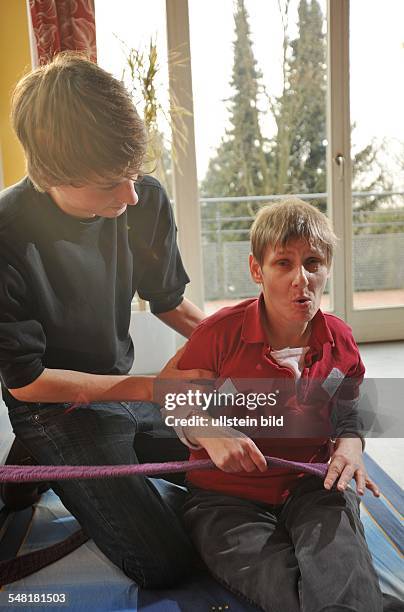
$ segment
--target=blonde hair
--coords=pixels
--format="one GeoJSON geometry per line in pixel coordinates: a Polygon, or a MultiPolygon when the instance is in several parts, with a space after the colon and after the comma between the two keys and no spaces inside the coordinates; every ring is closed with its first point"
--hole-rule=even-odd
{"type": "Polygon", "coordinates": [[[321,249],[325,254],[327,266],[331,266],[334,250],[337,240],[328,218],[320,211],[312,205],[295,197],[288,197],[283,200],[261,208],[257,214],[250,231],[251,247],[252,253],[257,262],[262,266],[268,246],[284,248],[289,241],[303,239],[311,245],[321,249]]]}
{"type": "Polygon", "coordinates": [[[139,173],[145,153],[147,140],[144,125],[137,112],[129,94],[121,82],[76,51],[59,53],[49,64],[37,68],[20,80],[13,93],[11,117],[13,126],[25,152],[28,176],[40,192],[59,185],[77,185],[92,181],[96,177],[113,181],[119,178],[130,178],[139,173]]]}

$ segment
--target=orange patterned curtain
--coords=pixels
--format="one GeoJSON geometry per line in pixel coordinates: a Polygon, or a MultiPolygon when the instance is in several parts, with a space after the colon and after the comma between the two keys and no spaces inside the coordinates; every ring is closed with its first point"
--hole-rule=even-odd
{"type": "Polygon", "coordinates": [[[50,61],[54,55],[63,50],[70,50],[87,51],[92,60],[96,62],[96,44],[94,0],[29,0],[32,23],[37,49],[38,63],[42,65],[50,61]]]}

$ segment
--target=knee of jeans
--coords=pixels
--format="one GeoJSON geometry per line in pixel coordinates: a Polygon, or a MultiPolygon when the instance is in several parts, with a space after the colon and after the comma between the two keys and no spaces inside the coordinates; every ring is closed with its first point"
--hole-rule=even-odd
{"type": "Polygon", "coordinates": [[[139,587],[147,589],[160,589],[172,587],[178,584],[189,576],[192,568],[192,556],[181,555],[181,558],[176,559],[175,562],[168,560],[164,563],[161,558],[156,559],[156,564],[152,567],[140,566],[139,561],[132,558],[127,558],[123,560],[122,568],[125,574],[131,579],[137,583],[139,587]]]}

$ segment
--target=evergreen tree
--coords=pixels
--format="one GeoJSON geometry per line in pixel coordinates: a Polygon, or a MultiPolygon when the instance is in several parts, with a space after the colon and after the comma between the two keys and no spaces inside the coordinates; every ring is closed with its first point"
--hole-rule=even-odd
{"type": "Polygon", "coordinates": [[[276,109],[277,135],[275,141],[275,154],[274,171],[276,179],[276,193],[312,193],[326,191],[326,150],[325,146],[326,130],[326,59],[325,37],[323,33],[323,17],[317,0],[301,0],[298,10],[298,36],[287,46],[291,52],[284,55],[284,86],[282,95],[276,101],[276,109]]]}
{"type": "MultiPolygon", "coordinates": [[[[264,195],[291,193],[326,193],[326,100],[327,94],[326,71],[326,37],[324,29],[324,20],[318,0],[300,0],[298,8],[297,35],[293,40],[289,39],[287,19],[290,0],[285,0],[282,17],[284,29],[283,54],[283,88],[280,97],[268,96],[269,102],[268,115],[272,114],[276,122],[277,132],[270,143],[263,137],[260,126],[261,113],[257,107],[261,91],[261,75],[254,57],[247,12],[243,0],[237,0],[235,20],[234,62],[231,83],[234,93],[230,100],[230,127],[225,134],[215,156],[211,159],[206,176],[201,186],[201,195],[214,197],[264,195]]],[[[223,240],[246,239],[246,233],[232,232],[228,230],[247,228],[257,207],[247,203],[212,205],[201,208],[205,227],[216,231],[210,235],[215,241],[220,227],[225,230],[223,240]],[[216,222],[218,218],[230,218],[225,224],[216,222]],[[248,217],[246,222],[240,222],[240,217],[248,217]],[[207,222],[207,218],[216,220],[207,222]]],[[[356,153],[352,161],[353,189],[370,191],[376,187],[388,189],[389,185],[377,162],[377,150],[372,142],[356,153]]],[[[356,200],[353,207],[359,210],[376,208],[382,199],[370,197],[365,200],[356,200]]],[[[323,211],[326,207],[325,198],[318,203],[323,211]]]]}
{"type": "Polygon", "coordinates": [[[267,193],[270,188],[269,179],[268,161],[265,153],[266,145],[260,126],[260,112],[258,108],[261,74],[257,68],[253,50],[247,12],[243,0],[237,0],[236,11],[234,15],[235,27],[234,56],[231,84],[234,93],[230,100],[230,126],[224,136],[215,156],[210,162],[208,171],[202,186],[202,193],[206,195],[227,196],[247,196],[253,194],[267,193]]]}
{"type": "MultiPolygon", "coordinates": [[[[235,27],[234,56],[231,84],[234,94],[229,100],[230,126],[226,131],[214,157],[210,162],[206,176],[201,186],[201,194],[207,196],[245,196],[272,193],[267,151],[268,145],[262,134],[260,124],[260,111],[258,106],[261,89],[260,81],[262,76],[256,65],[253,50],[247,12],[243,0],[237,0],[236,10],[234,16],[235,27]]],[[[202,210],[202,217],[223,216],[246,216],[250,218],[253,213],[247,203],[227,203],[214,208],[210,205],[208,210],[202,210]]],[[[225,228],[240,227],[240,222],[229,221],[225,228]]],[[[236,235],[227,238],[237,239],[236,235]]],[[[244,226],[249,227],[249,220],[244,226]]]]}
{"type": "MultiPolygon", "coordinates": [[[[274,184],[276,193],[326,193],[326,101],[327,93],[326,74],[326,35],[323,28],[324,20],[318,0],[300,0],[298,11],[298,36],[289,42],[285,30],[284,55],[284,85],[282,94],[271,107],[275,110],[277,126],[274,151],[274,184]],[[290,48],[290,55],[286,52],[290,48]]],[[[352,159],[352,170],[353,190],[371,191],[376,187],[388,189],[389,183],[378,164],[376,143],[370,143],[355,153],[352,159]]],[[[373,197],[354,201],[354,208],[360,210],[374,210],[382,200],[373,197]]],[[[325,211],[326,206],[325,199],[319,206],[325,211]]]]}

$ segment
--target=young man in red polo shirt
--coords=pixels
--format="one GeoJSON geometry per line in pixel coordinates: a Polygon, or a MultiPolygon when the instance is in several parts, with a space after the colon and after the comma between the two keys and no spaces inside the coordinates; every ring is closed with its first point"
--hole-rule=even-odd
{"type": "MultiPolygon", "coordinates": [[[[364,536],[359,514],[359,497],[347,484],[355,477],[358,494],[362,496],[366,487],[379,496],[377,486],[367,477],[362,458],[362,440],[358,431],[356,405],[364,368],[350,328],[335,316],[321,313],[320,303],[330,271],[336,238],[326,217],[312,206],[294,197],[261,209],[252,227],[250,269],[253,280],[262,287],[261,296],[220,311],[202,322],[191,337],[180,362],[181,369],[202,368],[215,371],[227,390],[233,389],[233,397],[248,396],[247,390],[265,391],[272,401],[284,427],[270,427],[247,429],[247,435],[230,427],[217,426],[220,407],[216,410],[216,420],[204,413],[212,427],[186,428],[187,443],[191,448],[191,460],[210,457],[221,470],[192,471],[188,475],[190,494],[185,506],[185,523],[202,557],[214,575],[232,590],[265,610],[272,612],[312,612],[345,610],[361,612],[378,612],[383,609],[383,599],[364,536]],[[302,462],[331,462],[325,480],[280,468],[267,468],[265,454],[302,462]],[[335,446],[330,443],[331,422],[334,422],[335,446]]],[[[239,404],[225,414],[243,415],[239,404]]],[[[244,416],[260,416],[255,412],[244,408],[244,416]]]]}

